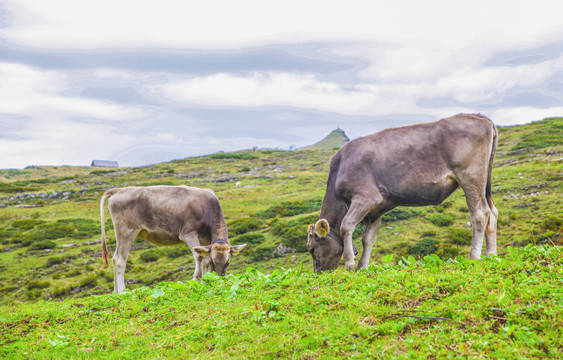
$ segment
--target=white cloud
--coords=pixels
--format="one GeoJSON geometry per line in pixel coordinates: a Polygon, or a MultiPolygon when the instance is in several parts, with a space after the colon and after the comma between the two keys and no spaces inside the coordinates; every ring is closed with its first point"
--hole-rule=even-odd
{"type": "Polygon", "coordinates": [[[0,113],[20,117],[29,117],[38,119],[61,118],[66,118],[104,120],[130,120],[142,118],[148,116],[145,112],[116,104],[83,98],[72,94],[71,80],[68,75],[53,71],[38,70],[31,67],[17,64],[0,62],[0,113]]]}
{"type": "Polygon", "coordinates": [[[563,68],[563,55],[555,60],[544,61],[533,65],[480,67],[464,68],[457,70],[453,70],[445,76],[438,79],[435,87],[428,87],[428,93],[437,96],[450,96],[461,102],[474,102],[491,99],[511,89],[521,87],[528,87],[541,84],[547,80],[555,73],[563,68]]]}
{"type": "Polygon", "coordinates": [[[321,80],[312,74],[272,72],[255,72],[244,76],[240,75],[220,74],[174,81],[154,87],[153,90],[166,98],[179,102],[224,107],[247,107],[284,106],[350,115],[366,115],[370,116],[392,114],[412,114],[421,110],[416,104],[417,99],[426,94],[424,85],[416,83],[383,84],[371,83],[345,84],[321,80]]]}
{"type": "MultiPolygon", "coordinates": [[[[155,86],[153,90],[174,101],[212,106],[238,107],[285,106],[351,115],[364,115],[371,116],[391,114],[410,114],[445,115],[458,111],[472,112],[481,110],[462,105],[457,107],[421,108],[417,104],[420,100],[430,98],[439,98],[453,99],[462,104],[470,104],[493,99],[511,90],[535,86],[539,86],[563,68],[563,56],[557,59],[545,61],[532,65],[510,66],[493,66],[485,67],[472,64],[457,70],[452,66],[439,69],[439,74],[423,75],[411,79],[399,75],[386,82],[374,80],[353,84],[340,83],[321,80],[313,74],[270,72],[256,72],[244,75],[218,74],[172,81],[163,85],[155,86]]],[[[380,68],[381,73],[395,68],[390,66],[380,68]]],[[[440,64],[433,64],[438,69],[440,64]]]]}
{"type": "Polygon", "coordinates": [[[484,39],[502,41],[509,37],[521,43],[534,41],[538,35],[551,32],[559,27],[558,4],[548,0],[539,0],[531,4],[526,0],[498,1],[478,0],[462,3],[445,0],[413,1],[370,1],[352,0],[347,2],[305,1],[290,0],[281,2],[266,2],[258,0],[189,2],[178,0],[168,0],[159,2],[134,0],[99,0],[95,2],[68,0],[35,1],[31,0],[4,0],[6,8],[10,10],[11,20],[8,26],[0,31],[0,36],[11,42],[26,46],[60,48],[143,47],[235,48],[275,43],[299,43],[333,41],[387,40],[393,42],[416,41],[433,38],[452,44],[484,39]]]}
{"type": "Polygon", "coordinates": [[[0,28],[0,44],[13,62],[0,61],[0,144],[3,151],[0,167],[34,164],[87,164],[93,158],[112,158],[130,166],[166,160],[176,157],[257,146],[289,146],[276,139],[240,134],[225,138],[210,136],[218,123],[225,124],[226,108],[242,113],[257,108],[280,125],[284,118],[273,115],[284,108],[304,118],[286,135],[312,131],[322,120],[347,119],[337,125],[353,128],[356,136],[394,122],[378,120],[384,117],[440,118],[459,112],[479,112],[478,104],[487,104],[487,113],[497,124],[515,124],[563,113],[561,106],[533,106],[533,100],[511,109],[501,100],[518,98],[520,88],[532,94],[538,89],[544,89],[543,105],[550,103],[561,94],[556,86],[547,87],[555,75],[563,73],[563,54],[556,58],[554,50],[532,61],[496,62],[494,66],[487,63],[493,56],[519,49],[536,49],[551,41],[560,45],[563,33],[557,4],[552,1],[502,1],[478,0],[462,3],[445,0],[411,1],[359,1],[338,2],[290,0],[277,3],[254,0],[189,2],[178,0],[149,1],[133,0],[87,2],[74,0],[0,0],[3,24],[0,28]],[[205,69],[201,74],[197,69],[182,70],[182,58],[205,69]],[[229,56],[245,63],[243,69],[227,66],[229,56]],[[222,65],[203,63],[207,59],[219,59],[222,65]],[[145,55],[135,67],[135,52],[145,55]],[[45,57],[46,61],[28,58],[36,54],[45,57]],[[157,49],[158,56],[150,57],[152,49],[157,49]],[[16,64],[18,60],[35,66],[16,64]]]}
{"type": "Polygon", "coordinates": [[[360,112],[374,102],[373,89],[366,85],[351,85],[346,89],[341,85],[333,82],[321,81],[310,74],[263,72],[256,72],[246,76],[241,76],[226,74],[218,74],[204,77],[193,78],[181,81],[176,81],[156,87],[155,91],[162,92],[165,97],[178,101],[215,106],[240,106],[244,107],[265,106],[290,106],[309,109],[347,113],[351,114],[360,112]]]}
{"type": "Polygon", "coordinates": [[[111,148],[116,146],[116,136],[111,136],[111,129],[106,126],[48,119],[28,122],[18,134],[23,140],[0,139],[0,146],[3,150],[3,155],[0,161],[0,168],[20,167],[27,165],[63,165],[85,165],[97,154],[111,152],[111,148]]]}
{"type": "Polygon", "coordinates": [[[500,125],[516,125],[544,119],[550,117],[563,117],[563,105],[558,107],[539,108],[533,107],[521,107],[505,108],[494,111],[490,116],[494,123],[500,125]]]}
{"type": "Polygon", "coordinates": [[[136,141],[132,136],[128,143],[122,134],[114,133],[123,121],[128,122],[146,118],[149,114],[144,110],[96,100],[83,98],[73,93],[72,81],[67,74],[36,69],[28,66],[10,63],[0,63],[0,124],[4,127],[6,132],[0,142],[2,153],[0,160],[0,168],[25,166],[31,164],[86,164],[96,153],[110,154],[126,144],[132,145],[136,141]]]}

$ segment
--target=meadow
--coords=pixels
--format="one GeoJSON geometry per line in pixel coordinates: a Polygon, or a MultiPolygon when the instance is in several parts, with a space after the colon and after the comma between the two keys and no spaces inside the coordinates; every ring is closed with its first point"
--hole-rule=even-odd
{"type": "MultiPolygon", "coordinates": [[[[561,352],[561,309],[562,269],[560,247],[562,186],[563,118],[553,118],[525,125],[499,128],[499,144],[493,172],[493,198],[499,211],[498,256],[478,262],[466,260],[472,232],[462,190],[457,191],[439,207],[397,208],[385,216],[368,270],[350,274],[342,270],[319,275],[312,274],[312,264],[305,247],[307,225],[318,219],[330,158],[337,149],[296,151],[265,150],[214,154],[136,168],[34,167],[18,170],[0,170],[0,309],[1,355],[14,358],[99,357],[254,357],[311,358],[356,357],[497,357],[554,357],[561,352]],[[206,277],[202,283],[190,282],[194,262],[186,247],[157,248],[139,239],[133,246],[126,272],[127,294],[113,295],[113,270],[102,270],[99,215],[100,194],[112,186],[175,184],[212,188],[220,199],[227,222],[230,242],[250,244],[231,263],[228,278],[206,277]]],[[[361,251],[361,228],[356,229],[354,244],[361,251]]],[[[108,238],[113,239],[111,219],[107,215],[108,238]]]]}
{"type": "Polygon", "coordinates": [[[437,359],[461,357],[466,358],[558,358],[563,350],[562,301],[562,257],[559,247],[530,245],[523,249],[508,248],[506,256],[486,258],[482,261],[471,261],[461,256],[445,262],[434,254],[417,261],[414,257],[404,258],[394,265],[392,254],[385,258],[382,265],[373,264],[356,274],[340,270],[319,275],[303,272],[302,268],[262,273],[249,266],[244,273],[221,278],[212,273],[206,274],[201,282],[162,282],[153,288],[142,287],[126,293],[88,297],[63,301],[40,301],[24,305],[0,307],[2,343],[0,354],[4,358],[27,358],[36,359],[59,358],[198,358],[202,359],[255,358],[317,359],[322,358],[414,358],[437,359]]]}

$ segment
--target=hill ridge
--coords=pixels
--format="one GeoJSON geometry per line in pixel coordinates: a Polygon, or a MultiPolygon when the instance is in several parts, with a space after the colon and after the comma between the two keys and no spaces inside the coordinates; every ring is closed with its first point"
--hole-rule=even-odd
{"type": "Polygon", "coordinates": [[[339,148],[350,141],[350,138],[346,134],[344,130],[338,128],[334,130],[324,138],[315,144],[306,146],[299,149],[300,150],[325,150],[332,149],[337,147],[339,148]]]}

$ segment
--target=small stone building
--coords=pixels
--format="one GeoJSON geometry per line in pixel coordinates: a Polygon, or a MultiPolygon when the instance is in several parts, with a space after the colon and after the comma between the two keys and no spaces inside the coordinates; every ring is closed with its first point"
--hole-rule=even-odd
{"type": "Polygon", "coordinates": [[[92,167],[113,167],[117,168],[118,167],[118,163],[117,161],[101,160],[93,160],[91,164],[92,167]]]}

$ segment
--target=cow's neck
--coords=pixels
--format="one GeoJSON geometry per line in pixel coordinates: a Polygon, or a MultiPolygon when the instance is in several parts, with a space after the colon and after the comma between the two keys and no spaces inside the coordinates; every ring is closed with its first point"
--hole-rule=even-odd
{"type": "Polygon", "coordinates": [[[211,238],[211,242],[214,243],[219,241],[223,241],[227,243],[228,243],[228,233],[226,225],[224,220],[222,216],[220,217],[221,218],[216,220],[216,225],[213,229],[211,238]]]}
{"type": "Polygon", "coordinates": [[[335,232],[338,236],[332,236],[339,242],[343,241],[340,235],[340,228],[342,220],[346,213],[347,209],[345,203],[339,200],[333,196],[333,192],[327,189],[323,202],[321,209],[320,218],[328,221],[331,231],[331,232],[335,232]]]}
{"type": "Polygon", "coordinates": [[[210,243],[213,243],[219,240],[222,240],[228,243],[228,233],[222,210],[218,200],[210,203],[207,208],[204,217],[203,215],[203,220],[206,224],[205,228],[209,229],[210,243]]]}

